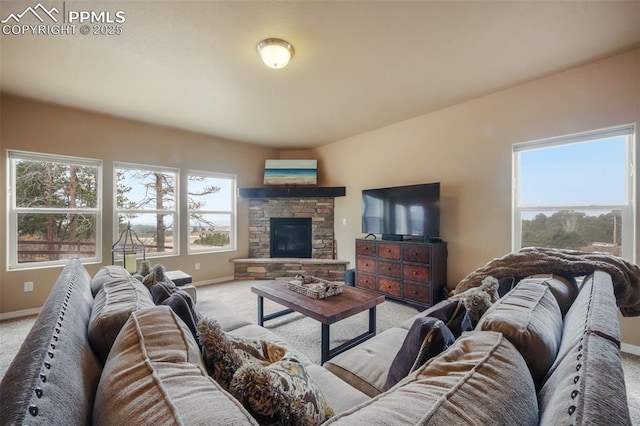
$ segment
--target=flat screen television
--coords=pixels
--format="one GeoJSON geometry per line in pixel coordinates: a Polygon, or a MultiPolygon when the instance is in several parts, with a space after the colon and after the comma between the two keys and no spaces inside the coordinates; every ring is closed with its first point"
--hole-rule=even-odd
{"type": "Polygon", "coordinates": [[[362,190],[362,232],[366,234],[382,234],[382,239],[399,240],[407,239],[406,236],[419,237],[426,240],[440,238],[440,182],[432,183],[362,190]]]}

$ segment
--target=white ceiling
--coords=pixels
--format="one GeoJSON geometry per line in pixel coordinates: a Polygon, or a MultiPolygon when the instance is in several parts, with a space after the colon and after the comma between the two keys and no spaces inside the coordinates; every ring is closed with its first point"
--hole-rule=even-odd
{"type": "MultiPolygon", "coordinates": [[[[74,35],[1,35],[1,88],[4,92],[276,148],[308,148],[326,144],[640,46],[640,1],[285,1],[155,1],[43,2],[46,7],[56,6],[65,10],[124,11],[126,18],[119,36],[80,35],[78,26],[74,35]],[[282,37],[293,44],[297,53],[286,69],[273,70],[264,66],[255,51],[256,43],[267,37],[282,37]]],[[[1,0],[0,20],[38,3],[1,0]]]]}

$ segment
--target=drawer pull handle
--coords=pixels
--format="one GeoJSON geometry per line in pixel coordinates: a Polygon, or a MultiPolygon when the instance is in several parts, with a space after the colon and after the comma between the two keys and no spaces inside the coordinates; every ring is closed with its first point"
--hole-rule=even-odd
{"type": "Polygon", "coordinates": [[[393,269],[390,267],[387,268],[389,272],[390,271],[393,269]]]}
{"type": "Polygon", "coordinates": [[[416,252],[414,252],[413,255],[416,256],[419,254],[416,252]]]}

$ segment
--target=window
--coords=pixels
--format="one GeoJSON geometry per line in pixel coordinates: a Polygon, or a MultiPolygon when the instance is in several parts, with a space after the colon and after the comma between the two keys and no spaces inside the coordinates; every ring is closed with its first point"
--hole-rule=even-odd
{"type": "Polygon", "coordinates": [[[564,248],[593,252],[603,252],[622,257],[633,262],[635,258],[635,217],[633,164],[635,144],[634,139],[634,125],[557,138],[513,145],[514,179],[514,249],[530,246],[564,248]]]}
{"type": "Polygon", "coordinates": [[[196,253],[235,250],[235,240],[236,233],[235,229],[236,215],[235,209],[236,177],[232,175],[205,172],[189,171],[188,179],[189,244],[188,248],[189,254],[196,253]]]}
{"type": "Polygon", "coordinates": [[[174,169],[151,166],[116,163],[114,167],[115,203],[114,226],[114,242],[129,223],[144,245],[147,257],[178,254],[179,250],[178,215],[178,170],[174,169]]]}
{"type": "Polygon", "coordinates": [[[64,264],[70,258],[77,257],[85,261],[101,262],[101,194],[102,162],[97,160],[13,151],[8,151],[9,212],[8,240],[9,248],[9,269],[16,269],[64,264]]]}

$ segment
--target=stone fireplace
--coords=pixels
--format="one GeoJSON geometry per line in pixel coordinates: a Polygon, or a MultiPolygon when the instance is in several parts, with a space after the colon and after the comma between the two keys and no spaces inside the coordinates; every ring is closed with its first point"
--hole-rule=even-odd
{"type": "Polygon", "coordinates": [[[289,196],[276,198],[260,197],[249,197],[249,259],[232,259],[235,279],[275,279],[283,277],[292,277],[298,274],[309,275],[332,280],[344,280],[344,274],[350,262],[335,259],[334,244],[334,197],[319,197],[289,196]],[[294,243],[291,237],[308,241],[311,246],[301,249],[300,241],[294,243]],[[284,236],[273,225],[277,228],[284,224],[284,236]],[[276,249],[273,253],[274,245],[276,249]]]}
{"type": "Polygon", "coordinates": [[[262,199],[249,199],[249,258],[292,257],[295,256],[271,256],[271,218],[307,218],[311,220],[311,255],[298,257],[310,257],[314,259],[333,259],[334,255],[334,198],[284,198],[262,199]]]}

